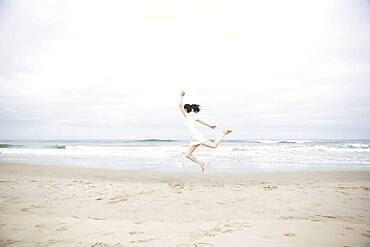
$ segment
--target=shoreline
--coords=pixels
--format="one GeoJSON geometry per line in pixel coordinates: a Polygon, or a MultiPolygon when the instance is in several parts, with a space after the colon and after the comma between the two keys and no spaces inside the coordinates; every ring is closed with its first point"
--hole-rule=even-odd
{"type": "Polygon", "coordinates": [[[181,172],[116,170],[63,166],[19,164],[0,162],[0,245],[5,246],[106,246],[180,246],[327,246],[368,246],[370,240],[370,171],[241,172],[236,173],[210,172],[181,172]]]}
{"type": "Polygon", "coordinates": [[[53,173],[56,177],[63,178],[71,177],[73,175],[87,178],[104,173],[103,174],[112,178],[125,178],[135,176],[144,180],[148,178],[155,179],[160,179],[168,177],[188,179],[193,179],[201,181],[205,179],[231,179],[230,182],[235,182],[239,180],[257,178],[261,179],[265,177],[278,179],[286,178],[291,179],[312,179],[320,176],[329,179],[344,175],[344,177],[353,176],[362,179],[370,178],[370,170],[365,169],[361,170],[353,169],[334,170],[326,169],[317,169],[305,170],[297,169],[275,170],[270,171],[264,170],[248,170],[244,169],[236,170],[207,170],[203,173],[199,170],[163,170],[133,169],[113,169],[109,167],[105,168],[99,167],[89,167],[73,165],[53,164],[52,165],[20,162],[6,162],[0,161],[0,170],[15,171],[19,171],[21,169],[28,172],[29,175],[51,175],[48,173],[53,173]]]}

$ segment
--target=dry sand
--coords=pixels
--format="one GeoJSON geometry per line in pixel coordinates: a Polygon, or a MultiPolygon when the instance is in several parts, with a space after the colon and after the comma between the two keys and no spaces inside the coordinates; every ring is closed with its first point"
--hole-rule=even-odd
{"type": "Polygon", "coordinates": [[[144,172],[136,171],[121,171],[55,166],[43,166],[0,163],[0,246],[162,246],[180,247],[238,246],[370,246],[370,172],[365,171],[329,172],[217,173],[144,172]]]}

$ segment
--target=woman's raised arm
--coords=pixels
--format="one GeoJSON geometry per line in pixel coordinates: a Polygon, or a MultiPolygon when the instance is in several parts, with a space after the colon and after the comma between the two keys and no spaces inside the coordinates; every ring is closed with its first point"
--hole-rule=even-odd
{"type": "Polygon", "coordinates": [[[181,93],[181,96],[179,104],[180,109],[184,117],[186,117],[186,113],[184,107],[183,101],[183,97],[185,94],[185,93],[183,90],[181,93]]]}

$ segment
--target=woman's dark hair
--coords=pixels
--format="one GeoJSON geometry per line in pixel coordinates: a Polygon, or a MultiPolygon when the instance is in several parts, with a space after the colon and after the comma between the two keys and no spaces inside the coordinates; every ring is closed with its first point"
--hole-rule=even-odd
{"type": "Polygon", "coordinates": [[[200,105],[196,104],[192,104],[191,107],[194,112],[197,113],[200,111],[200,105]]]}
{"type": "Polygon", "coordinates": [[[192,110],[192,108],[190,104],[186,104],[185,103],[184,108],[187,113],[190,113],[192,110]]]}
{"type": "Polygon", "coordinates": [[[189,113],[192,111],[195,113],[198,113],[200,110],[200,105],[196,104],[186,104],[185,103],[184,108],[188,114],[189,113]]]}

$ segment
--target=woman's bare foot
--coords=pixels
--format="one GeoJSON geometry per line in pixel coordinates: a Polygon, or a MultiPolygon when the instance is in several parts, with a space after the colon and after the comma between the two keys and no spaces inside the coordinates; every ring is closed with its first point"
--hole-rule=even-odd
{"type": "Polygon", "coordinates": [[[204,172],[204,168],[205,170],[204,165],[204,161],[201,161],[199,165],[200,165],[202,172],[204,172]]]}
{"type": "Polygon", "coordinates": [[[224,130],[223,133],[224,134],[226,135],[232,132],[231,130],[224,130]]]}

